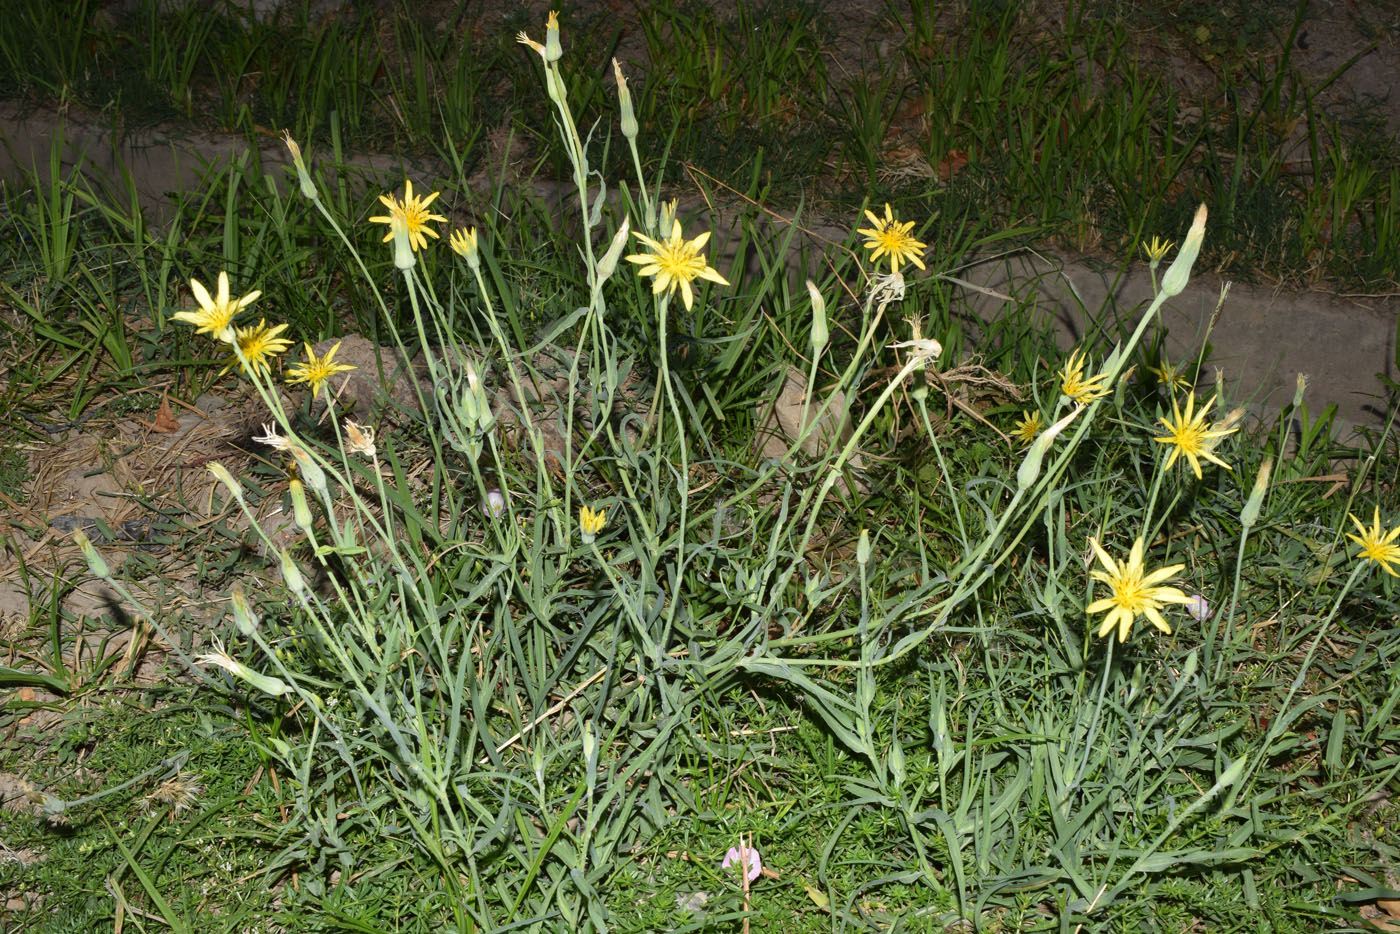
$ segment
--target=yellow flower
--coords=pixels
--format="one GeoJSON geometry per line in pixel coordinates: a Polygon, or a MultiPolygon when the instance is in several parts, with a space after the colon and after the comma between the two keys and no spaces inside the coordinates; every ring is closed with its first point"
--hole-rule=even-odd
{"type": "Polygon", "coordinates": [[[586,506],[581,506],[579,512],[579,528],[584,544],[591,544],[596,536],[604,528],[606,521],[606,510],[595,511],[586,506]]]}
{"type": "Polygon", "coordinates": [[[639,233],[633,235],[654,252],[628,255],[625,260],[643,265],[638,274],[644,277],[654,277],[652,293],[674,292],[679,286],[686,311],[692,309],[693,297],[690,283],[698,278],[729,286],[728,281],[707,264],[705,255],[700,252],[708,241],[711,233],[705,232],[689,241],[683,239],[679,220],[672,220],[670,236],[662,242],[639,233]]]}
{"type": "Polygon", "coordinates": [[[1155,269],[1174,244],[1170,241],[1161,241],[1155,234],[1150,243],[1141,244],[1142,248],[1147,256],[1151,268],[1155,269]]]}
{"type": "Polygon", "coordinates": [[[470,263],[477,253],[478,249],[478,236],[476,228],[467,229],[459,228],[451,233],[449,240],[449,247],[462,258],[470,263]]]}
{"type": "Polygon", "coordinates": [[[341,345],[338,341],[324,356],[318,359],[310,345],[305,343],[306,362],[293,365],[287,371],[289,383],[306,382],[312,390],[314,400],[329,379],[339,373],[355,369],[354,365],[346,365],[333,362],[333,357],[341,345]]]}
{"type": "Polygon", "coordinates": [[[1182,390],[1187,390],[1191,388],[1190,383],[1186,375],[1187,364],[1172,364],[1162,357],[1160,367],[1147,366],[1147,370],[1156,376],[1159,384],[1165,387],[1170,394],[1182,390]]]}
{"type": "Polygon", "coordinates": [[[242,353],[246,366],[241,366],[237,354],[231,355],[220,375],[240,367],[242,372],[254,371],[267,375],[270,371],[270,360],[284,352],[291,346],[291,341],[278,335],[289,326],[285,323],[269,328],[262,318],[255,327],[235,328],[235,338],[237,346],[242,353]]]}
{"type": "Polygon", "coordinates": [[[1109,390],[1105,385],[1109,377],[1105,372],[1086,379],[1084,375],[1085,359],[1081,351],[1075,350],[1060,372],[1062,393],[1074,402],[1086,405],[1109,394],[1109,390]]]}
{"type": "Polygon", "coordinates": [[[198,333],[208,333],[218,340],[231,343],[235,338],[232,320],[237,314],[261,295],[261,291],[255,291],[235,300],[230,299],[227,273],[221,271],[218,278],[217,297],[211,298],[206,288],[197,280],[190,279],[191,290],[200,307],[198,311],[184,311],[173,314],[172,319],[195,325],[198,333]]]}
{"type": "Polygon", "coordinates": [[[1088,605],[1085,612],[1092,614],[1103,612],[1107,613],[1098,630],[1099,637],[1107,636],[1116,629],[1119,643],[1125,642],[1137,616],[1144,615],[1161,633],[1170,634],[1171,628],[1159,611],[1166,603],[1187,604],[1192,599],[1176,587],[1158,586],[1182,571],[1185,565],[1172,565],[1147,574],[1143,564],[1143,541],[1140,537],[1135,541],[1127,561],[1118,563],[1106,553],[1095,539],[1090,538],[1089,543],[1105,570],[1092,570],[1091,577],[1109,586],[1111,594],[1088,605]]]}
{"type": "Polygon", "coordinates": [[[1032,443],[1044,426],[1044,421],[1040,412],[1023,412],[1023,418],[1015,423],[1013,435],[1025,445],[1032,443]]]}
{"type": "Polygon", "coordinates": [[[878,262],[882,256],[888,255],[891,265],[891,272],[898,272],[901,263],[907,261],[922,270],[926,268],[920,256],[927,245],[914,239],[910,233],[915,223],[911,221],[900,223],[893,218],[891,206],[886,202],[884,219],[879,217],[873,212],[868,210],[864,213],[874,227],[857,229],[856,233],[867,237],[864,247],[871,251],[870,262],[878,262]]]}
{"type": "Polygon", "coordinates": [[[390,229],[381,242],[388,242],[393,239],[393,225],[396,217],[404,225],[414,252],[423,249],[427,244],[425,234],[438,239],[439,234],[427,225],[429,221],[446,222],[446,217],[428,213],[428,206],[440,195],[437,191],[424,198],[414,195],[411,180],[406,180],[403,202],[399,202],[391,194],[381,195],[379,200],[390,210],[388,215],[368,218],[370,222],[390,225],[390,229]]]}
{"type": "Polygon", "coordinates": [[[1348,534],[1348,538],[1356,542],[1362,548],[1358,558],[1372,561],[1392,576],[1400,576],[1393,565],[1400,562],[1400,545],[1393,543],[1400,535],[1400,525],[1386,533],[1382,528],[1379,516],[1379,510],[1377,506],[1373,513],[1373,525],[1368,529],[1353,515],[1348,514],[1361,535],[1348,534]]]}
{"type": "Polygon", "coordinates": [[[1205,421],[1207,413],[1216,401],[1214,395],[1193,417],[1194,395],[1188,393],[1186,411],[1182,412],[1175,398],[1172,401],[1173,416],[1171,420],[1164,418],[1159,420],[1170,434],[1163,436],[1154,437],[1154,441],[1171,445],[1172,449],[1165,465],[1169,470],[1179,456],[1185,456],[1198,480],[1202,477],[1199,458],[1204,458],[1229,470],[1233,468],[1213,453],[1219,439],[1237,430],[1233,428],[1224,429],[1214,428],[1205,421]]]}

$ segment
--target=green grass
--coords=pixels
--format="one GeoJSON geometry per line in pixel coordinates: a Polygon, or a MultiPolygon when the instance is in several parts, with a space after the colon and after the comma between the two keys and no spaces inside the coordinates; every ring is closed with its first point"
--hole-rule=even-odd
{"type": "MultiPolygon", "coordinates": [[[[1231,168],[1237,188],[1213,191],[1206,243],[1239,231],[1257,190],[1205,119],[1179,152],[1119,27],[1084,23],[1016,58],[1023,22],[977,5],[987,27],[947,46],[929,12],[905,22],[911,88],[870,80],[864,98],[813,101],[882,135],[886,107],[923,87],[960,88],[922,141],[931,163],[963,150],[969,166],[934,195],[883,187],[877,144],[837,142],[853,172],[841,182],[896,205],[930,249],[902,298],[876,291],[859,237],[820,251],[752,205],[737,217],[740,262],[707,257],[728,285],[697,279],[694,308],[656,298],[624,254],[651,248],[614,239],[625,212],[633,230],[668,237],[654,210],[664,152],[774,199],[756,153],[706,152],[710,139],[794,139],[784,90],[832,80],[809,50],[826,40],[810,7],[744,8],[740,31],[705,8],[655,7],[646,35],[659,51],[676,29],[691,37],[673,88],[636,78],[637,140],[619,132],[616,91],[592,66],[609,33],[605,17],[575,45],[566,10],[559,66],[499,35],[518,116],[561,177],[626,189],[619,207],[568,200],[561,216],[511,188],[480,204],[466,188],[467,156],[444,179],[413,179],[445,214],[476,217],[481,246],[465,260],[437,242],[397,268],[376,194],[331,186],[326,172],[347,140],[415,146],[406,120],[397,130],[303,113],[318,198],[280,187],[251,159],[221,168],[158,229],[54,164],[3,209],[11,432],[55,411],[75,420],[157,382],[189,400],[207,390],[256,394],[287,451],[234,456],[211,496],[165,490],[166,528],[189,530],[175,550],[200,571],[190,617],[134,593],[126,580],[155,568],[107,542],[48,568],[18,538],[6,544],[38,598],[7,642],[0,687],[51,692],[7,697],[0,761],[34,796],[0,815],[4,844],[45,854],[43,864],[0,864],[0,887],[41,897],[14,922],[19,930],[720,931],[1353,930],[1394,884],[1400,641],[1393,579],[1356,554],[1347,514],[1395,525],[1400,458],[1390,426],[1344,445],[1305,397],[1223,439],[1199,480],[1154,442],[1172,400],[1146,368],[1161,363],[1157,303],[1119,321],[1101,314],[1081,350],[1110,393],[1031,450],[1002,438],[1028,410],[1052,422],[1074,410],[1061,393],[1062,356],[1025,307],[1010,308],[980,334],[981,372],[965,368],[964,310],[943,274],[1027,231],[1101,240],[1133,263],[1142,237],[1185,238],[1194,198],[1161,195],[1190,174],[1231,168]],[[374,455],[347,452],[344,422],[277,393],[306,342],[355,329],[392,354],[422,350],[433,369],[424,408],[379,419],[374,455]],[[1180,564],[1176,583],[1211,604],[1205,620],[1168,605],[1169,635],[1141,621],[1122,646],[1098,638],[1092,537],[1118,562],[1141,537],[1149,569],[1180,564]],[[237,324],[286,323],[293,345],[267,376],[218,375],[228,348],[171,318],[223,269],[235,295],[263,292],[237,324]],[[792,372],[811,375],[807,411],[848,407],[849,432],[775,459],[755,452],[762,412],[792,372]],[[83,635],[140,621],[145,659],[181,673],[154,685],[135,682],[113,656],[75,651],[83,635]],[[63,597],[90,576],[110,587],[124,616],[108,622],[64,616],[63,597]],[[1065,193],[1084,133],[1097,135],[1094,200],[1065,193]],[[276,503],[300,531],[291,547],[269,542],[244,513],[276,503]],[[746,889],[720,860],[741,841],[760,849],[767,870],[746,889]],[[795,252],[823,305],[829,339],[814,341],[814,297],[785,272],[795,252]],[[151,795],[177,770],[200,783],[187,808],[151,795]],[[944,347],[926,375],[914,355],[915,322],[944,347]],[[596,542],[580,536],[580,506],[607,510],[596,542]],[[1113,181],[1124,167],[1154,181],[1130,192],[1113,181]],[[508,494],[500,517],[480,510],[492,487],[508,494]],[[25,718],[42,705],[63,715],[56,726],[25,718]]],[[[253,41],[271,63],[282,24],[209,28],[176,16],[167,41],[253,41]]],[[[381,99],[431,112],[426,79],[389,69],[381,99]]],[[[1264,110],[1234,127],[1237,153],[1268,162],[1264,110]]],[[[395,36],[426,69],[447,35],[423,23],[395,36]]],[[[69,47],[54,33],[31,53],[59,68],[69,47]]],[[[353,18],[327,62],[355,66],[353,18]]],[[[180,81],[171,51],[148,69],[169,87],[180,81]]],[[[684,213],[686,240],[717,222],[684,213]]]]}
{"type": "MultiPolygon", "coordinates": [[[[1294,58],[1297,35],[1308,26],[1306,3],[1278,2],[1227,8],[1092,4],[1072,6],[1066,23],[1046,29],[1034,3],[892,4],[871,35],[847,37],[883,54],[841,55],[822,8],[805,0],[745,0],[723,10],[698,2],[644,4],[625,19],[587,7],[562,11],[581,61],[566,77],[573,107],[593,113],[611,91],[609,57],[636,44],[645,60],[629,63],[639,122],[685,161],[752,198],[814,201],[826,212],[849,218],[861,200],[915,200],[925,206],[967,203],[994,228],[1029,226],[1036,238],[1126,256],[1144,231],[1183,224],[1200,200],[1222,221],[1207,258],[1235,275],[1263,274],[1295,284],[1323,280],[1372,289],[1395,283],[1400,180],[1394,142],[1352,114],[1322,112],[1316,94],[1336,74],[1308,83],[1294,58]],[[1174,53],[1196,61],[1208,82],[1189,95],[1159,62],[1174,53]],[[1297,126],[1305,129],[1307,173],[1279,156],[1297,126]],[[915,147],[925,169],[890,158],[900,140],[915,147]]],[[[179,8],[167,16],[155,0],[143,0],[121,19],[91,0],[23,0],[0,27],[0,55],[11,78],[0,94],[120,113],[128,128],[176,118],[256,138],[285,126],[307,145],[353,140],[355,148],[430,155],[471,172],[490,168],[486,130],[515,131],[557,177],[568,172],[568,158],[552,136],[525,117],[545,102],[538,85],[524,79],[525,51],[512,40],[525,21],[485,22],[471,4],[391,5],[386,12],[345,10],[312,23],[304,5],[290,4],[273,19],[252,22],[236,5],[179,8]]],[[[597,158],[610,176],[626,168],[616,144],[597,158]]]]}

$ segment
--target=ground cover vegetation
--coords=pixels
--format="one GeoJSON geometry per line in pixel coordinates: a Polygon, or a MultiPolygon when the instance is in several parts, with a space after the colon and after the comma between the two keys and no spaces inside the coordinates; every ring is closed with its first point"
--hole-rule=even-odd
{"type": "MultiPolygon", "coordinates": [[[[1123,930],[1351,930],[1396,897],[1395,787],[1400,774],[1397,453],[1391,425],[1340,443],[1304,385],[1276,419],[1246,417],[1211,370],[1205,345],[1188,361],[1163,360],[1158,312],[1239,229],[1213,211],[1220,188],[1142,189],[1122,203],[1121,262],[1149,264],[1155,295],[1120,331],[1104,320],[1067,356],[1014,304],[972,338],[948,278],[968,255],[1007,245],[1013,217],[1072,202],[1040,186],[1055,134],[1025,144],[1015,194],[886,188],[874,160],[857,183],[881,194],[849,212],[846,243],[816,245],[767,214],[762,166],[746,164],[748,201],[721,257],[714,213],[735,164],[689,175],[708,200],[670,201],[676,155],[704,148],[691,127],[736,116],[689,83],[695,111],[668,112],[610,64],[605,82],[553,15],[499,41],[519,86],[521,117],[572,191],[563,214],[508,186],[471,205],[461,157],[453,180],[412,179],[363,195],[327,172],[337,152],[311,108],[287,113],[290,177],[245,160],[221,167],[159,228],[58,165],[6,203],[7,424],[36,443],[122,408],[159,420],[152,383],[191,401],[211,388],[256,399],[261,427],[248,450],[190,468],[214,485],[156,516],[173,552],[198,572],[185,600],[144,585],[163,568],[108,528],[76,529],[69,561],[44,572],[12,524],[6,552],[35,592],[23,629],[7,635],[2,890],[18,930],[1123,930]],[[420,375],[390,411],[344,410],[341,335],[355,329],[420,375]],[[92,651],[62,598],[87,580],[107,587],[130,648],[92,651]],[[169,668],[171,677],[138,679],[142,658],[169,668]],[[261,521],[268,505],[289,517],[279,530],[261,521]]],[[[1171,140],[1152,131],[1135,166],[1159,165],[1171,140]]],[[[766,45],[799,83],[805,48],[766,45]]],[[[698,82],[710,60],[695,59],[677,81],[698,82]]]]}

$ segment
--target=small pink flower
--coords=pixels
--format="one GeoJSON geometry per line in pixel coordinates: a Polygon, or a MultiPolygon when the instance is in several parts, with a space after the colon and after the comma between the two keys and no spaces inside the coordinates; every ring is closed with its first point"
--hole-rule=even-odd
{"type": "Polygon", "coordinates": [[[485,499],[480,506],[483,514],[489,517],[498,517],[505,511],[506,503],[504,495],[500,489],[493,487],[487,491],[485,499]]]}
{"type": "Polygon", "coordinates": [[[748,845],[745,849],[742,857],[740,847],[731,847],[728,851],[721,864],[721,869],[727,869],[732,865],[745,861],[748,881],[753,882],[762,872],[762,863],[760,854],[757,848],[748,845]]]}
{"type": "Polygon", "coordinates": [[[1212,611],[1208,603],[1204,597],[1200,595],[1192,595],[1185,605],[1189,615],[1198,622],[1203,622],[1209,619],[1212,615],[1212,611]]]}

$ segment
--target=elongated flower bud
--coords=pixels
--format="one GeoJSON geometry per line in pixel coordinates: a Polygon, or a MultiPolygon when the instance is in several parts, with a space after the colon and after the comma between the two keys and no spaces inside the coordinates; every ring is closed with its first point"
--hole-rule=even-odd
{"type": "Polygon", "coordinates": [[[1189,280],[1192,267],[1199,253],[1204,234],[1208,208],[1202,203],[1198,208],[1191,227],[1176,258],[1162,277],[1161,292],[1168,296],[1177,295],[1183,290],[1189,280]]]}
{"type": "Polygon", "coordinates": [[[396,268],[405,271],[412,268],[416,263],[416,258],[413,251],[408,229],[406,223],[395,214],[391,221],[391,227],[394,246],[394,260],[396,268]]]}
{"type": "Polygon", "coordinates": [[[258,629],[259,621],[248,600],[245,592],[241,584],[235,584],[230,593],[230,600],[236,625],[240,633],[245,637],[250,636],[258,629]]]}
{"type": "Polygon", "coordinates": [[[74,541],[78,544],[92,574],[101,579],[106,579],[110,577],[110,571],[108,565],[92,544],[87,535],[80,529],[75,529],[72,536],[74,541]]]}
{"type": "Polygon", "coordinates": [[[601,285],[609,279],[615,270],[618,260],[630,234],[630,219],[625,217],[621,226],[613,238],[607,250],[596,266],[596,276],[598,284],[601,285]]]}
{"type": "Polygon", "coordinates": [[[1268,486],[1273,462],[1272,458],[1266,458],[1261,465],[1252,490],[1240,515],[1241,524],[1247,529],[1257,521],[1268,486]]]}
{"type": "Polygon", "coordinates": [[[284,131],[283,140],[289,151],[298,175],[300,189],[303,196],[312,201],[318,200],[319,196],[315,185],[311,178],[303,160],[302,154],[299,146],[292,138],[289,131],[284,131]]]}
{"type": "Polygon", "coordinates": [[[826,314],[826,304],[823,296],[813,281],[808,279],[806,285],[812,304],[812,316],[811,343],[814,353],[820,353],[829,341],[829,333],[826,314]]]}
{"type": "Polygon", "coordinates": [[[243,503],[244,493],[241,485],[221,463],[213,462],[208,465],[208,471],[227,488],[232,496],[241,504],[243,503]]]}
{"type": "Polygon", "coordinates": [[[862,529],[858,540],[856,556],[858,564],[862,566],[868,564],[871,554],[871,543],[868,530],[862,529]]]}
{"type": "Polygon", "coordinates": [[[1022,491],[1033,485],[1039,475],[1044,457],[1055,437],[1062,431],[1084,410],[1086,406],[1080,405],[1064,417],[1041,433],[1032,443],[1017,473],[1018,490],[1022,491]]]}
{"type": "Polygon", "coordinates": [[[313,527],[312,518],[304,487],[301,481],[293,477],[289,482],[289,487],[293,508],[293,515],[296,525],[310,538],[313,534],[313,527]]]}
{"type": "Polygon", "coordinates": [[[614,57],[613,64],[618,92],[621,117],[620,119],[621,131],[628,140],[635,140],[638,135],[639,127],[635,114],[629,88],[618,62],[614,57]]]}
{"type": "Polygon", "coordinates": [[[558,15],[556,11],[550,11],[547,20],[545,48],[544,57],[547,62],[555,62],[562,57],[562,46],[560,40],[560,33],[558,21],[558,15]]]}

